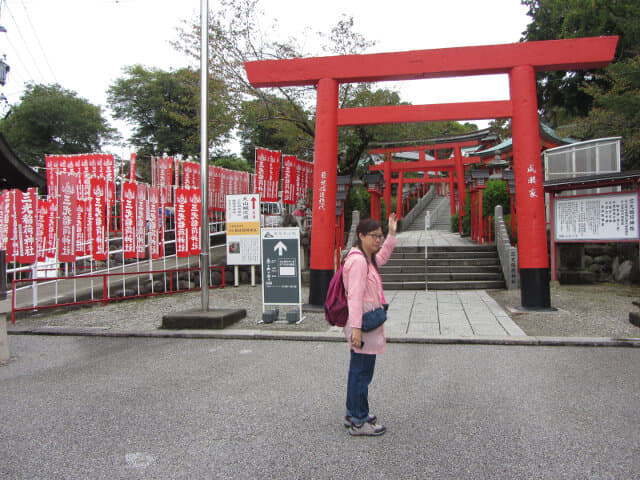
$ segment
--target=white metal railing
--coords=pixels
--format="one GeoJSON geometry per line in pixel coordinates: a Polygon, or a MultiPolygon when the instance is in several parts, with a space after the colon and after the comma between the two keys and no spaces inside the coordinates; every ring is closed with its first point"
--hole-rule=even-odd
{"type": "MultiPolygon", "coordinates": [[[[154,260],[150,258],[137,259],[125,259],[122,244],[122,237],[109,237],[108,242],[109,247],[106,261],[95,261],[91,255],[76,256],[76,262],[69,262],[61,263],[53,258],[27,265],[11,262],[7,264],[6,274],[8,278],[20,280],[68,277],[73,278],[73,300],[76,301],[78,289],[76,280],[83,276],[90,277],[90,295],[92,300],[94,295],[94,279],[95,274],[122,272],[122,290],[125,291],[125,271],[130,276],[132,270],[139,272],[152,271],[155,264],[161,263],[163,271],[180,268],[179,259],[175,252],[175,226],[171,221],[164,233],[174,233],[172,241],[163,239],[163,253],[173,249],[173,253],[154,260]],[[113,249],[112,245],[120,245],[113,249]]],[[[54,285],[56,299],[58,295],[57,287],[59,280],[44,281],[40,280],[29,282],[20,282],[23,286],[16,288],[16,293],[20,293],[22,298],[28,297],[30,289],[32,299],[31,303],[34,307],[38,305],[38,289],[44,288],[48,285],[54,285]]],[[[222,221],[209,222],[209,245],[214,237],[222,235],[226,232],[226,223],[222,221]]],[[[146,235],[145,244],[145,250],[149,252],[149,239],[146,235]]],[[[112,284],[109,282],[107,295],[111,294],[112,284]]],[[[140,291],[140,276],[138,276],[138,291],[140,291]]],[[[11,281],[7,281],[7,288],[11,289],[11,281]]],[[[196,256],[198,265],[200,267],[200,256],[196,256]]],[[[103,288],[100,283],[96,288],[103,288]]]]}

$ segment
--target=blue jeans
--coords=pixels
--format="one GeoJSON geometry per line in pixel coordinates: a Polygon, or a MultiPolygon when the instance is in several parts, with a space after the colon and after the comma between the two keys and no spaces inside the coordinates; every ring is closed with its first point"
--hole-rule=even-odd
{"type": "Polygon", "coordinates": [[[357,353],[351,350],[350,355],[350,363],[348,377],[346,408],[346,417],[358,426],[369,419],[368,388],[373,376],[375,364],[376,355],[357,353]]]}

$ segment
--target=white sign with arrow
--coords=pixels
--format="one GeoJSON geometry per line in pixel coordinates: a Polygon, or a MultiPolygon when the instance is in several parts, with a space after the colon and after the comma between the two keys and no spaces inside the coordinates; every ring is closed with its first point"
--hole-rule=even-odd
{"type": "Polygon", "coordinates": [[[280,258],[283,254],[283,250],[285,253],[287,250],[287,248],[285,244],[280,241],[274,246],[274,251],[278,251],[280,258]]]}

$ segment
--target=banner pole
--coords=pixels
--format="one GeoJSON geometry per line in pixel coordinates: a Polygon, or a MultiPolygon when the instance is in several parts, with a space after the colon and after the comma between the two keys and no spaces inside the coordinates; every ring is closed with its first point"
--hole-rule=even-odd
{"type": "Polygon", "coordinates": [[[208,203],[208,146],[207,123],[208,78],[208,0],[201,0],[201,51],[200,55],[201,65],[200,71],[201,87],[201,106],[200,115],[201,125],[200,129],[201,133],[200,177],[201,199],[201,244],[200,261],[201,306],[203,311],[209,311],[209,277],[208,273],[209,261],[209,242],[208,203]]]}

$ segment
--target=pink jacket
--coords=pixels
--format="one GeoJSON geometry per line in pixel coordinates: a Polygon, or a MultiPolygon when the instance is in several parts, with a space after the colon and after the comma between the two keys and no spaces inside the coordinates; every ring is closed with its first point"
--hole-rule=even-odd
{"type": "MultiPolygon", "coordinates": [[[[348,342],[350,341],[352,329],[361,327],[363,313],[379,308],[385,302],[381,279],[376,269],[366,258],[359,249],[353,247],[349,252],[344,264],[343,275],[343,280],[347,297],[349,312],[349,318],[344,328],[344,332],[348,342]]],[[[364,344],[362,349],[353,348],[356,353],[379,354],[386,352],[386,341],[384,333],[384,325],[369,332],[363,332],[362,337],[364,344]]],[[[398,241],[395,236],[387,235],[386,239],[381,248],[376,255],[376,262],[379,267],[387,262],[398,241]]]]}

